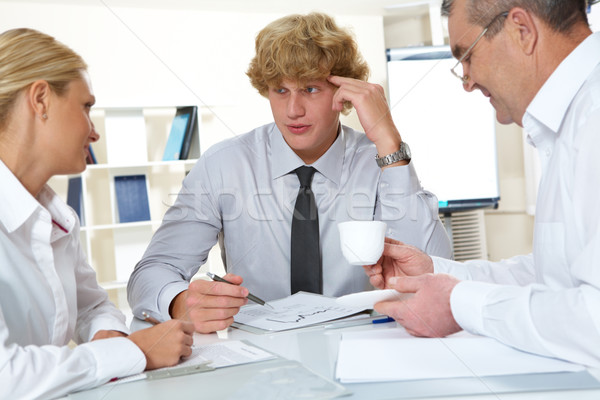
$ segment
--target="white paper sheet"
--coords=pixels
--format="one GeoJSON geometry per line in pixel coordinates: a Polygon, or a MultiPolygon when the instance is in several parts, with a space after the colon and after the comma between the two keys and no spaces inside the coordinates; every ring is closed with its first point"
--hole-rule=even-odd
{"type": "Polygon", "coordinates": [[[335,299],[312,293],[299,292],[291,296],[281,299],[268,302],[274,309],[259,305],[247,305],[241,308],[240,312],[234,317],[235,322],[268,331],[280,331],[304,327],[329,321],[349,316],[355,314],[364,310],[364,308],[357,308],[344,306],[337,304],[335,299]]]}
{"type": "MultiPolygon", "coordinates": [[[[219,368],[267,360],[277,358],[274,354],[270,353],[250,344],[237,340],[233,341],[225,341],[202,345],[192,347],[192,354],[184,359],[176,366],[157,369],[149,372],[151,373],[160,371],[178,369],[207,363],[207,365],[213,368],[219,368]]],[[[147,378],[146,372],[125,377],[107,384],[124,383],[147,378]]]]}
{"type": "Polygon", "coordinates": [[[207,361],[210,367],[219,368],[267,360],[275,358],[273,354],[263,350],[257,347],[238,340],[220,342],[192,347],[192,355],[178,364],[177,367],[200,364],[207,361]]]}
{"type": "Polygon", "coordinates": [[[340,342],[336,372],[336,378],[345,383],[356,382],[366,382],[473,377],[586,370],[583,366],[522,352],[502,344],[494,339],[473,335],[463,332],[443,339],[431,338],[417,338],[411,336],[402,328],[388,330],[344,333],[340,342]]]}

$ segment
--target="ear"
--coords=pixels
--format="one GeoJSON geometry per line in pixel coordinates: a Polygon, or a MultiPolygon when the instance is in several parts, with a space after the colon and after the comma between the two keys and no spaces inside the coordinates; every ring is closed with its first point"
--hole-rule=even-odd
{"type": "Polygon", "coordinates": [[[33,113],[42,119],[46,119],[47,115],[50,105],[50,99],[52,91],[47,81],[43,80],[39,80],[31,84],[27,92],[27,100],[31,108],[33,113]]]}
{"type": "Polygon", "coordinates": [[[519,7],[514,7],[508,14],[506,23],[508,26],[512,39],[519,47],[524,54],[530,56],[534,51],[537,44],[539,32],[539,28],[537,24],[537,20],[527,11],[519,7]]]}

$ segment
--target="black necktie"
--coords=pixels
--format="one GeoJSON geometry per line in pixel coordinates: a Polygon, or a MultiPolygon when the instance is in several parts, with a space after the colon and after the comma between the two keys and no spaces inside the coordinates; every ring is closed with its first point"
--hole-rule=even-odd
{"type": "Polygon", "coordinates": [[[313,167],[302,166],[295,170],[300,182],[300,187],[296,201],[292,220],[291,237],[291,294],[302,291],[322,294],[322,275],[319,239],[319,227],[317,207],[311,185],[312,178],[315,172],[313,167]]]}

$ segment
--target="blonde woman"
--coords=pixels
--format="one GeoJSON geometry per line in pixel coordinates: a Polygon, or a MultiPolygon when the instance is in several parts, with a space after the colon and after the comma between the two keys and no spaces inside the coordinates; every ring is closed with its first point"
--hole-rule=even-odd
{"type": "Polygon", "coordinates": [[[79,240],[79,223],[75,213],[45,184],[53,175],[81,173],[86,167],[85,160],[89,144],[99,139],[88,114],[95,100],[84,60],[70,49],[48,35],[29,29],[15,29],[0,34],[0,228],[0,398],[50,398],[99,385],[113,378],[138,373],[144,370],[176,364],[180,358],[191,353],[193,327],[188,323],[175,320],[127,335],[124,315],[109,301],[105,292],[98,286],[93,269],[87,264],[79,240]],[[66,345],[71,339],[80,345],[72,349],[66,345]]]}

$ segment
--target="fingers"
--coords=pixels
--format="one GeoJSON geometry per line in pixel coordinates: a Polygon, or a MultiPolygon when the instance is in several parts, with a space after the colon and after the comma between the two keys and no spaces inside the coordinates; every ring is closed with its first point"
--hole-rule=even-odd
{"type": "Polygon", "coordinates": [[[243,279],[242,277],[231,273],[227,273],[223,278],[228,281],[236,285],[241,285],[243,281],[243,279]]]}
{"type": "Polygon", "coordinates": [[[385,280],[382,274],[376,274],[369,277],[369,281],[372,286],[378,289],[384,289],[385,287],[385,280]]]}
{"type": "Polygon", "coordinates": [[[181,323],[182,329],[184,333],[191,337],[193,337],[194,329],[193,323],[188,321],[181,321],[181,323]]]}
{"type": "Polygon", "coordinates": [[[422,275],[413,277],[412,276],[400,277],[393,277],[388,280],[388,287],[392,288],[400,292],[405,293],[415,293],[422,288],[425,282],[430,274],[426,275],[422,275]]]}
{"type": "Polygon", "coordinates": [[[146,329],[134,332],[128,338],[137,345],[146,357],[147,364],[145,369],[152,369],[170,366],[177,364],[182,356],[189,356],[191,353],[191,347],[193,344],[193,323],[177,320],[170,320],[146,329]]]}
{"type": "Polygon", "coordinates": [[[188,321],[176,320],[169,320],[164,323],[157,326],[157,327],[163,325],[161,334],[155,348],[159,348],[160,346],[171,347],[178,357],[176,363],[180,357],[188,355],[191,353],[191,347],[193,344],[193,338],[194,328],[193,323],[188,321]]]}
{"type": "Polygon", "coordinates": [[[381,274],[382,272],[382,267],[380,263],[376,264],[370,265],[363,265],[363,268],[366,274],[370,277],[374,275],[381,274]]]}
{"type": "Polygon", "coordinates": [[[338,87],[344,86],[355,92],[359,92],[362,88],[371,88],[378,92],[381,95],[385,95],[384,88],[380,85],[374,84],[364,81],[357,79],[347,77],[343,77],[334,75],[330,75],[327,79],[329,82],[338,87]]]}
{"type": "Polygon", "coordinates": [[[385,284],[385,280],[383,276],[383,268],[381,264],[384,257],[381,257],[377,264],[371,265],[364,265],[363,268],[366,274],[369,278],[370,284],[374,287],[378,289],[384,288],[385,284]]]}
{"type": "Polygon", "coordinates": [[[211,333],[228,328],[234,321],[233,316],[239,312],[239,308],[229,310],[233,315],[228,317],[223,317],[223,309],[206,309],[194,310],[190,312],[192,322],[193,322],[195,331],[204,334],[211,333]]]}
{"type": "MultiPolygon", "coordinates": [[[[381,97],[384,96],[383,88],[379,85],[374,84],[355,79],[335,76],[329,76],[329,81],[338,87],[333,100],[333,109],[337,111],[341,111],[344,101],[350,101],[356,107],[360,104],[373,99],[381,100],[381,97]]],[[[386,107],[387,109],[387,102],[385,102],[386,107]]]]}
{"type": "Polygon", "coordinates": [[[384,242],[386,243],[398,245],[403,245],[404,243],[400,241],[387,237],[385,237],[384,242]]]}
{"type": "Polygon", "coordinates": [[[453,317],[450,301],[452,291],[459,282],[456,278],[445,274],[425,274],[420,276],[410,277],[397,277],[389,280],[389,285],[398,291],[411,294],[400,300],[375,303],[374,310],[392,317],[405,327],[408,332],[416,336],[433,337],[443,337],[459,331],[461,328],[453,317]]]}
{"type": "Polygon", "coordinates": [[[234,321],[233,316],[237,314],[241,306],[245,305],[248,301],[246,297],[249,294],[247,289],[237,285],[242,282],[242,278],[236,275],[229,274],[224,278],[235,284],[201,280],[196,280],[190,284],[185,302],[186,310],[186,317],[193,322],[196,331],[202,333],[209,333],[224,329],[231,325],[234,321]]]}
{"type": "Polygon", "coordinates": [[[416,251],[418,251],[417,249],[412,247],[413,246],[406,245],[400,242],[396,243],[386,242],[384,244],[384,248],[383,255],[391,257],[397,259],[401,259],[411,255],[416,251]]]}
{"type": "Polygon", "coordinates": [[[185,334],[184,341],[184,350],[181,355],[184,357],[190,356],[192,353],[192,347],[194,342],[193,335],[194,331],[195,331],[193,323],[185,321],[182,321],[182,327],[185,334]]]}
{"type": "Polygon", "coordinates": [[[399,315],[398,313],[401,302],[399,301],[383,301],[375,304],[374,306],[374,310],[381,314],[386,315],[393,318],[398,322],[399,315]]]}
{"type": "Polygon", "coordinates": [[[189,287],[186,302],[188,308],[199,306],[207,308],[217,308],[240,307],[247,303],[248,290],[246,288],[221,282],[206,281],[202,280],[198,280],[191,283],[189,287]]]}
{"type": "Polygon", "coordinates": [[[394,289],[402,293],[410,293],[410,295],[403,296],[401,300],[394,300],[378,302],[374,305],[374,309],[378,312],[389,316],[402,323],[404,319],[404,312],[406,311],[407,303],[413,296],[413,294],[420,290],[426,281],[425,276],[419,276],[415,277],[393,277],[389,279],[387,287],[394,289]]]}

